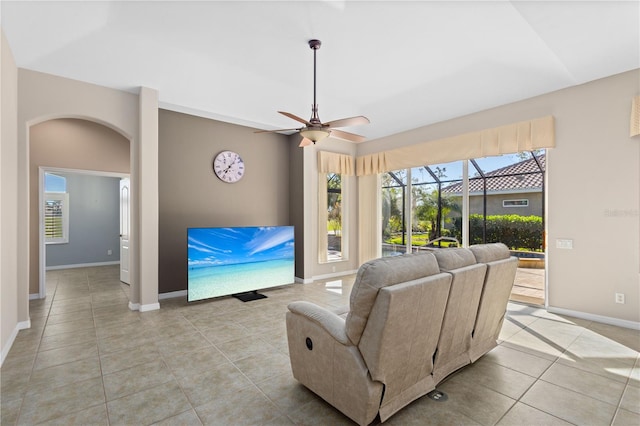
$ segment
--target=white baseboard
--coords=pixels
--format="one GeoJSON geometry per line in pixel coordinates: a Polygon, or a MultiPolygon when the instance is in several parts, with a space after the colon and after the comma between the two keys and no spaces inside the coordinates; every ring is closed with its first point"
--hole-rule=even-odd
{"type": "Polygon", "coordinates": [[[593,314],[549,306],[547,308],[548,312],[565,315],[587,320],[636,330],[640,330],[640,322],[636,322],[593,314]]]}
{"type": "Polygon", "coordinates": [[[27,321],[18,322],[17,327],[18,330],[30,329],[31,327],[31,322],[29,318],[27,321]]]}
{"type": "Polygon", "coordinates": [[[160,293],[158,297],[159,300],[161,300],[180,297],[184,297],[188,295],[188,291],[186,290],[179,290],[181,291],[176,291],[164,293],[160,293]]]}
{"type": "Polygon", "coordinates": [[[40,295],[39,293],[35,293],[33,294],[29,294],[29,300],[33,300],[40,299],[40,295]]]}
{"type": "Polygon", "coordinates": [[[0,367],[3,364],[17,336],[19,331],[25,329],[29,329],[31,326],[30,319],[26,321],[18,322],[15,327],[8,340],[2,350],[0,354],[0,367]]]}
{"type": "Polygon", "coordinates": [[[16,327],[9,338],[6,344],[2,349],[0,361],[0,367],[3,364],[17,336],[19,329],[16,327]]]}
{"type": "Polygon", "coordinates": [[[295,283],[308,284],[312,283],[313,281],[313,279],[307,279],[296,277],[295,278],[295,283]]]}
{"type": "Polygon", "coordinates": [[[357,273],[357,270],[352,270],[348,271],[344,271],[326,274],[314,276],[312,277],[312,281],[320,280],[324,280],[334,278],[338,278],[343,276],[352,275],[357,273]]]}
{"type": "Polygon", "coordinates": [[[139,306],[139,311],[142,312],[146,312],[160,309],[160,304],[156,302],[157,303],[145,304],[139,306]]]}
{"type": "Polygon", "coordinates": [[[54,270],[69,269],[80,268],[100,266],[104,266],[119,265],[121,261],[111,261],[107,262],[96,262],[92,263],[74,264],[67,265],[47,266],[44,270],[54,270]]]}
{"type": "Polygon", "coordinates": [[[158,303],[144,304],[134,303],[130,301],[128,305],[129,309],[134,311],[136,310],[140,312],[146,312],[160,309],[160,304],[158,303]]]}

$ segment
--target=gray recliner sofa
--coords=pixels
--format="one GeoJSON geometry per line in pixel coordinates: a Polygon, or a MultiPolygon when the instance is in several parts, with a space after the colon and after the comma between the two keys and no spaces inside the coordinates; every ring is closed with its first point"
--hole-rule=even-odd
{"type": "Polygon", "coordinates": [[[359,268],[350,298],[350,304],[346,317],[308,302],[294,302],[289,305],[286,321],[292,373],[297,380],[360,425],[368,425],[378,416],[382,422],[411,402],[433,390],[446,376],[475,360],[494,347],[506,310],[506,306],[517,266],[517,260],[502,243],[478,246],[376,259],[365,263],[359,268]]]}

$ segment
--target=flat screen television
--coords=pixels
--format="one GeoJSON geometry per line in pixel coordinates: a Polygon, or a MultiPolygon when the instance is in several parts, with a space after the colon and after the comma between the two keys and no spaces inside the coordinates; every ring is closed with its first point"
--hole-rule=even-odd
{"type": "Polygon", "coordinates": [[[259,227],[187,228],[188,249],[188,302],[222,296],[239,294],[293,283],[295,279],[294,264],[294,226],[289,226],[259,227]]]}

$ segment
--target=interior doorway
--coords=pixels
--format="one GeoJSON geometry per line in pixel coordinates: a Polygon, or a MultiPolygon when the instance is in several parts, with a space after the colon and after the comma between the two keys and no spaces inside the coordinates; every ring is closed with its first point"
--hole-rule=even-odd
{"type": "Polygon", "coordinates": [[[120,179],[119,192],[119,202],[120,218],[119,222],[120,230],[119,236],[120,244],[120,281],[126,284],[130,284],[130,267],[131,263],[130,240],[130,180],[128,176],[124,178],[120,179]]]}
{"type": "MultiPolygon", "coordinates": [[[[127,251],[122,252],[122,222],[128,227],[130,220],[129,198],[122,199],[120,191],[122,181],[129,182],[129,174],[47,167],[39,167],[39,260],[39,298],[46,298],[47,245],[57,244],[68,245],[55,253],[57,265],[48,267],[55,269],[70,269],[80,267],[116,264],[126,264],[127,278],[130,263],[128,245],[128,233],[126,240],[127,251]],[[65,238],[58,242],[51,242],[51,216],[47,210],[49,204],[46,189],[46,175],[74,178],[85,191],[74,194],[85,199],[74,199],[73,194],[67,193],[65,207],[82,205],[86,207],[75,208],[74,216],[70,208],[64,213],[59,214],[70,222],[65,238]],[[76,241],[70,240],[75,232],[76,241]],[[100,186],[100,178],[106,178],[100,186]],[[86,214],[78,213],[87,210],[86,214]],[[102,249],[103,253],[95,254],[102,249]]],[[[57,210],[63,209],[61,204],[57,210]]]]}
{"type": "MultiPolygon", "coordinates": [[[[115,241],[113,247],[103,247],[99,252],[105,256],[109,248],[114,255],[110,259],[114,260],[119,256],[118,237],[118,182],[120,178],[129,176],[132,171],[131,158],[133,147],[133,140],[120,130],[91,118],[50,118],[30,124],[28,131],[28,178],[31,183],[28,194],[29,260],[29,278],[28,289],[29,299],[42,298],[46,296],[45,274],[47,258],[45,239],[43,235],[43,175],[44,171],[69,173],[74,176],[78,175],[95,177],[108,176],[115,180],[114,198],[116,227],[113,237],[115,241]]],[[[70,205],[77,205],[78,201],[86,201],[81,199],[70,199],[70,205]]],[[[69,259],[56,262],[60,264],[70,263],[69,259]]],[[[92,262],[83,258],[79,263],[92,262]]],[[[104,262],[108,259],[98,259],[96,262],[104,262]]],[[[97,196],[100,190],[96,188],[94,191],[97,196]]]]}

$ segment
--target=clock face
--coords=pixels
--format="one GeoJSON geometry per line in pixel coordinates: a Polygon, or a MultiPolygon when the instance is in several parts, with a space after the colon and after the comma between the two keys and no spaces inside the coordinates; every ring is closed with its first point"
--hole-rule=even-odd
{"type": "Polygon", "coordinates": [[[216,155],[213,164],[213,169],[216,176],[226,183],[233,183],[238,181],[243,177],[245,170],[244,162],[237,153],[230,151],[223,151],[216,155]]]}

